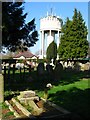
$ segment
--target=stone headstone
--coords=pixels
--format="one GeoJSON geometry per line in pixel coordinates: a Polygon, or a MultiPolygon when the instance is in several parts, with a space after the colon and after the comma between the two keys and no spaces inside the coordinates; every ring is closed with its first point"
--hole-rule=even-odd
{"type": "Polygon", "coordinates": [[[39,101],[39,97],[37,95],[36,97],[35,91],[29,90],[30,91],[26,91],[20,92],[20,95],[16,97],[20,100],[21,103],[27,103],[31,100],[35,100],[39,101]]]}
{"type": "Polygon", "coordinates": [[[49,64],[47,64],[46,67],[46,69],[48,77],[49,80],[53,80],[54,76],[53,71],[53,66],[49,64]]]}
{"type": "Polygon", "coordinates": [[[23,94],[23,98],[30,97],[34,97],[35,95],[35,91],[30,90],[28,91],[24,91],[20,94],[23,94]]]}
{"type": "Polygon", "coordinates": [[[83,68],[81,65],[81,68],[83,71],[88,70],[86,71],[90,70],[90,63],[89,62],[85,64],[84,64],[83,68]]]}
{"type": "Polygon", "coordinates": [[[45,63],[39,63],[37,67],[37,71],[38,75],[40,75],[44,74],[45,69],[44,64],[45,63]]]}
{"type": "Polygon", "coordinates": [[[62,78],[63,72],[63,67],[61,63],[57,63],[54,70],[54,74],[55,80],[60,80],[62,78]]]}
{"type": "Polygon", "coordinates": [[[48,64],[47,63],[46,68],[47,72],[50,74],[54,73],[53,72],[53,68],[52,65],[48,64]]]}

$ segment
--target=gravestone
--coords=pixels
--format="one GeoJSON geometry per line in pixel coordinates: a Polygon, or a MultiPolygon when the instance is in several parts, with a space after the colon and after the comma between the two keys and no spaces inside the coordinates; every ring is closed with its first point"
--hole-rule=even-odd
{"type": "Polygon", "coordinates": [[[52,80],[54,76],[53,75],[53,66],[49,64],[47,64],[46,67],[47,74],[50,80],[52,80]]]}
{"type": "Polygon", "coordinates": [[[39,97],[37,95],[36,97],[35,91],[29,90],[30,91],[26,91],[20,92],[20,95],[18,96],[17,97],[20,102],[23,103],[27,104],[30,100],[35,100],[39,101],[39,97]]]}
{"type": "Polygon", "coordinates": [[[52,65],[48,64],[46,65],[46,69],[49,74],[53,73],[53,69],[52,65]]]}
{"type": "Polygon", "coordinates": [[[23,97],[23,98],[32,97],[36,96],[35,95],[35,92],[33,91],[24,91],[23,93],[22,91],[23,97]]]}
{"type": "Polygon", "coordinates": [[[57,81],[61,80],[61,79],[63,75],[63,67],[61,63],[57,62],[54,70],[54,79],[57,81]]]}
{"type": "Polygon", "coordinates": [[[45,71],[44,63],[39,63],[37,67],[37,71],[38,75],[43,75],[45,71]]]}

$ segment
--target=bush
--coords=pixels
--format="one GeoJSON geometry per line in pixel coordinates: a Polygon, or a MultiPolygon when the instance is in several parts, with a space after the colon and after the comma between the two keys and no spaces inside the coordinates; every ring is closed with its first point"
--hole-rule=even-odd
{"type": "Polygon", "coordinates": [[[4,98],[5,100],[9,100],[16,95],[19,95],[20,94],[19,91],[14,92],[10,90],[11,91],[5,91],[4,94],[4,98]]]}

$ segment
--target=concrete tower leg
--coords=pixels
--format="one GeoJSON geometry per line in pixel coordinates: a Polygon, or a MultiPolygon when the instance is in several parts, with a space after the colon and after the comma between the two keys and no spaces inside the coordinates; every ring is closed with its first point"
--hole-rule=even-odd
{"type": "Polygon", "coordinates": [[[40,54],[42,55],[42,31],[40,31],[40,35],[41,43],[41,50],[40,54]]]}
{"type": "Polygon", "coordinates": [[[60,39],[60,31],[58,29],[57,40],[57,49],[59,47],[60,39]]]}
{"type": "Polygon", "coordinates": [[[51,29],[49,35],[50,37],[51,35],[51,29]]]}
{"type": "Polygon", "coordinates": [[[43,30],[41,34],[42,40],[42,44],[41,42],[42,47],[41,52],[42,50],[42,54],[41,54],[43,59],[44,55],[44,32],[43,30]]]}

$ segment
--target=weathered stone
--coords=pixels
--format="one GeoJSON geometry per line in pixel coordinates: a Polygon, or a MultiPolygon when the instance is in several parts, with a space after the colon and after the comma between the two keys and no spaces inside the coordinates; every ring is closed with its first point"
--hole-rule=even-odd
{"type": "Polygon", "coordinates": [[[63,67],[61,63],[57,63],[54,70],[54,76],[56,81],[61,79],[63,74],[63,67]]]}
{"type": "Polygon", "coordinates": [[[12,100],[15,104],[25,115],[29,117],[33,115],[24,107],[18,102],[13,98],[12,99],[12,100]]]}
{"type": "Polygon", "coordinates": [[[27,103],[31,100],[35,101],[33,100],[35,100],[39,101],[39,97],[37,96],[34,97],[24,98],[22,98],[18,97],[18,100],[22,103],[27,103]]]}
{"type": "Polygon", "coordinates": [[[90,63],[88,63],[84,64],[82,67],[81,65],[81,69],[82,71],[86,70],[90,70],[90,63]]]}
{"type": "Polygon", "coordinates": [[[54,74],[53,66],[49,64],[47,64],[46,67],[46,69],[49,81],[50,80],[54,80],[54,76],[53,72],[54,74]]]}
{"type": "Polygon", "coordinates": [[[29,90],[30,91],[26,91],[20,92],[20,96],[24,98],[33,97],[35,96],[35,91],[29,90]]]}
{"type": "Polygon", "coordinates": [[[10,111],[14,112],[14,114],[16,117],[16,118],[21,116],[16,112],[18,111],[15,111],[15,110],[10,103],[6,100],[5,102],[7,106],[8,104],[10,111]]]}
{"type": "Polygon", "coordinates": [[[40,75],[44,74],[45,68],[44,67],[44,63],[39,63],[37,67],[37,71],[38,75],[40,75]]]}
{"type": "Polygon", "coordinates": [[[38,108],[38,107],[35,103],[35,102],[31,100],[30,102],[29,100],[29,104],[33,109],[33,115],[38,115],[42,113],[43,109],[44,108],[38,108]]]}
{"type": "Polygon", "coordinates": [[[49,64],[47,64],[46,67],[46,69],[49,74],[53,74],[53,66],[49,64]]]}
{"type": "Polygon", "coordinates": [[[74,69],[78,70],[78,71],[82,70],[80,71],[90,70],[90,62],[84,63],[86,64],[77,62],[74,67],[74,69]]]}
{"type": "Polygon", "coordinates": [[[81,65],[84,65],[81,63],[77,62],[74,64],[74,68],[76,71],[80,71],[81,67],[81,65]]]}
{"type": "Polygon", "coordinates": [[[26,91],[20,92],[20,94],[21,95],[17,96],[18,100],[22,103],[29,104],[27,103],[31,100],[35,100],[39,101],[39,97],[37,96],[35,96],[35,91],[29,90],[31,91],[26,91]]]}

